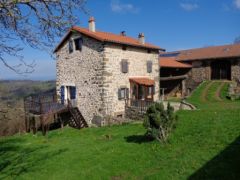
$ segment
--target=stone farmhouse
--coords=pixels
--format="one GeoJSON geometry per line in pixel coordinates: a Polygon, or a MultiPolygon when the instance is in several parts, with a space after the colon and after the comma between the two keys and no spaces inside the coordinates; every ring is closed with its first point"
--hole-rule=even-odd
{"type": "Polygon", "coordinates": [[[89,18],[89,28],[75,27],[70,29],[54,51],[57,58],[57,94],[62,104],[70,104],[79,110],[88,125],[95,124],[104,124],[106,117],[124,117],[126,113],[126,107],[136,107],[145,108],[153,102],[169,96],[173,96],[184,97],[188,95],[202,82],[206,80],[234,80],[240,83],[240,44],[233,45],[217,46],[172,52],[165,52],[165,49],[159,47],[146,42],[143,33],[139,33],[137,38],[128,37],[124,31],[117,34],[103,32],[96,30],[94,17],[89,18]]]}
{"type": "Polygon", "coordinates": [[[126,105],[137,105],[141,102],[151,102],[159,100],[159,52],[164,52],[165,50],[159,47],[146,42],[143,33],[140,33],[137,38],[132,38],[126,35],[124,31],[119,34],[115,34],[96,30],[94,17],[89,18],[89,28],[76,27],[72,27],[59,44],[54,51],[57,58],[57,94],[62,104],[66,104],[69,98],[72,105],[78,108],[81,113],[88,124],[97,123],[104,124],[103,118],[107,116],[120,117],[124,116],[126,105]]]}
{"type": "MultiPolygon", "coordinates": [[[[160,56],[160,68],[161,66],[160,81],[161,87],[164,91],[165,95],[170,96],[185,96],[189,94],[193,90],[202,82],[205,80],[232,80],[236,81],[240,84],[240,44],[234,44],[232,45],[217,46],[202,48],[185,50],[181,51],[161,53],[160,56]]],[[[160,93],[163,94],[163,91],[160,93]]]]}

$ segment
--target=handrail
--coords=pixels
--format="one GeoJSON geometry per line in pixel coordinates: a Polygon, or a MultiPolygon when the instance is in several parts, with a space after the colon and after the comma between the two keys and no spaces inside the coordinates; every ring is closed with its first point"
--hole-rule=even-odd
{"type": "Polygon", "coordinates": [[[37,95],[29,96],[24,98],[25,110],[27,112],[32,112],[40,114],[44,113],[46,109],[48,109],[53,105],[57,103],[57,98],[56,93],[49,93],[47,94],[37,95]]]}
{"type": "Polygon", "coordinates": [[[126,102],[126,106],[128,107],[132,107],[136,108],[141,112],[146,112],[146,110],[147,110],[149,106],[151,106],[154,102],[153,100],[149,100],[145,99],[146,100],[131,99],[127,99],[126,102]]]}

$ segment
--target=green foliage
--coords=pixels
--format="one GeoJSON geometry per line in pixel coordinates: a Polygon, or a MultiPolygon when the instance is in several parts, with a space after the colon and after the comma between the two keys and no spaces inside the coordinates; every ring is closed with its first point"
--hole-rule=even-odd
{"type": "Polygon", "coordinates": [[[240,123],[239,119],[240,115],[240,101],[229,101],[213,102],[209,101],[202,103],[201,98],[201,94],[204,89],[205,84],[196,90],[190,99],[194,102],[199,104],[200,109],[193,111],[177,111],[178,119],[177,128],[168,139],[168,144],[163,145],[155,141],[149,142],[143,135],[147,130],[140,124],[131,124],[123,126],[116,126],[97,128],[90,128],[79,130],[66,127],[62,130],[51,131],[45,138],[39,132],[37,135],[27,134],[19,136],[18,135],[6,138],[0,138],[0,179],[32,179],[36,177],[41,180],[52,179],[138,179],[231,179],[240,179],[239,163],[240,161],[240,123]]]}
{"type": "Polygon", "coordinates": [[[156,103],[152,105],[147,109],[147,110],[144,122],[143,124],[146,129],[147,129],[146,136],[156,139],[160,141],[166,141],[173,128],[175,128],[177,118],[174,113],[174,109],[168,102],[167,108],[165,111],[163,103],[156,103]]]}

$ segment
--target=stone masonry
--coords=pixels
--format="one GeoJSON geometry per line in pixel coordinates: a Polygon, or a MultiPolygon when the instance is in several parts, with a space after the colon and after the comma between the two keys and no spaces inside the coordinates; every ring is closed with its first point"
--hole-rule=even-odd
{"type": "Polygon", "coordinates": [[[238,81],[239,84],[240,82],[240,58],[238,59],[234,61],[233,61],[231,69],[232,72],[231,75],[232,80],[238,81]]]}
{"type": "Polygon", "coordinates": [[[74,51],[69,54],[68,49],[68,39],[64,44],[56,53],[57,59],[57,93],[60,97],[60,86],[75,86],[77,92],[76,97],[77,101],[77,105],[83,116],[90,126],[94,117],[116,116],[120,114],[124,114],[125,108],[125,100],[118,100],[118,89],[122,87],[130,88],[129,77],[147,77],[155,80],[155,92],[154,99],[155,101],[159,100],[159,73],[158,54],[158,50],[153,50],[149,52],[147,49],[128,46],[126,50],[122,50],[122,45],[108,43],[106,44],[88,37],[79,33],[71,35],[70,39],[76,36],[82,36],[83,42],[82,51],[74,51]],[[121,59],[127,59],[129,63],[129,69],[128,73],[121,73],[121,59]],[[147,73],[147,61],[151,60],[153,65],[152,68],[152,73],[147,73]]]}
{"type": "Polygon", "coordinates": [[[105,65],[104,72],[103,77],[104,75],[104,90],[105,94],[104,98],[104,102],[107,113],[113,116],[124,113],[125,107],[125,100],[118,100],[118,89],[121,87],[125,87],[130,89],[130,85],[129,78],[132,77],[147,77],[155,80],[155,88],[154,101],[159,100],[159,70],[158,55],[158,51],[148,53],[146,49],[141,49],[137,48],[129,47],[124,51],[121,46],[117,45],[110,44],[105,46],[104,51],[104,61],[105,65]],[[121,59],[128,59],[129,69],[128,73],[121,73],[121,59]],[[147,73],[147,60],[151,60],[153,64],[152,69],[152,73],[147,73]]]}
{"type": "Polygon", "coordinates": [[[99,42],[91,38],[86,37],[82,35],[83,41],[82,51],[74,51],[69,55],[68,48],[68,41],[64,44],[62,48],[56,53],[57,57],[57,93],[60,97],[60,87],[63,85],[67,86],[70,85],[76,86],[76,92],[77,105],[82,114],[88,123],[91,123],[92,118],[96,115],[102,113],[103,97],[103,59],[104,55],[102,43],[99,42]]]}

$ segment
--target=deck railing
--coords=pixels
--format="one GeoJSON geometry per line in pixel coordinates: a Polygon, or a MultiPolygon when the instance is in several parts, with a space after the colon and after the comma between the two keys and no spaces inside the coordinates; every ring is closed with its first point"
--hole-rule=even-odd
{"type": "Polygon", "coordinates": [[[126,106],[131,107],[137,108],[140,112],[146,112],[149,106],[150,106],[155,103],[153,102],[155,101],[149,100],[145,100],[131,99],[127,99],[126,102],[126,106]]]}
{"type": "Polygon", "coordinates": [[[55,108],[57,108],[52,106],[59,106],[59,104],[57,102],[57,98],[56,94],[41,94],[43,95],[32,96],[26,97],[24,100],[25,111],[27,111],[31,113],[37,114],[41,114],[45,113],[50,109],[55,108]]]}

